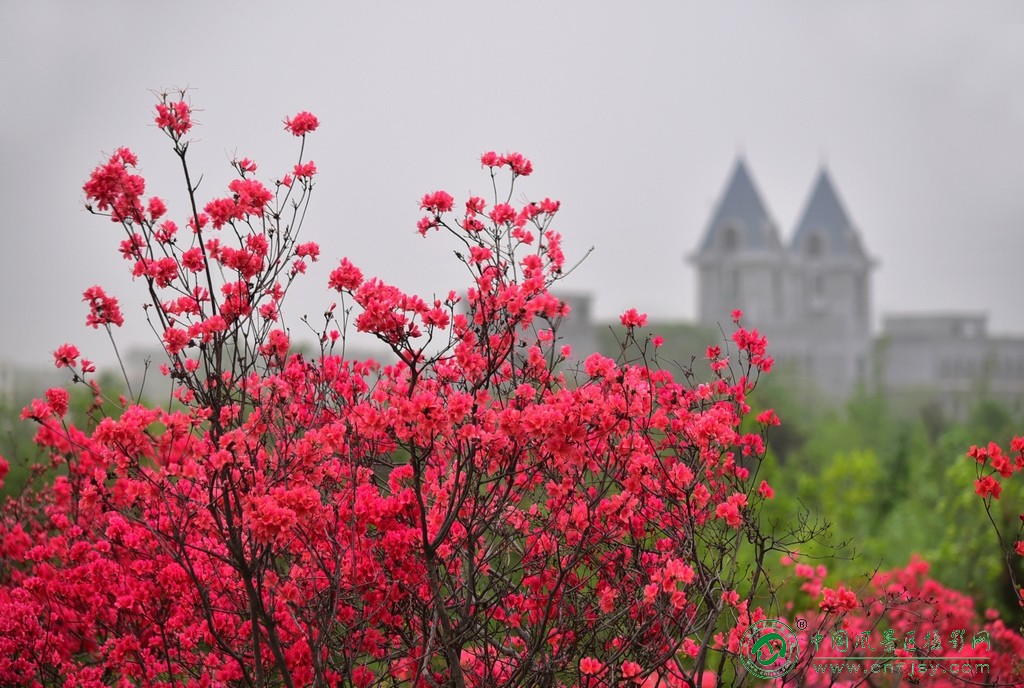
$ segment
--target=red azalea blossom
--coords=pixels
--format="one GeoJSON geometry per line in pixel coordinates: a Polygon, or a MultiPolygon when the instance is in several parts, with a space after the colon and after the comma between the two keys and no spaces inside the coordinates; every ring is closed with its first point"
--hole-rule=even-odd
{"type": "Polygon", "coordinates": [[[236,220],[242,219],[243,215],[240,208],[233,199],[227,198],[220,198],[209,201],[204,208],[205,214],[207,214],[212,221],[214,229],[219,229],[224,225],[236,220]]]}
{"type": "Polygon", "coordinates": [[[642,666],[634,661],[627,660],[622,663],[621,672],[623,679],[639,683],[643,679],[641,678],[642,670],[642,666]]]}
{"type": "Polygon", "coordinates": [[[290,118],[286,118],[285,123],[285,129],[297,137],[303,136],[316,130],[319,125],[319,120],[309,112],[303,111],[290,118]]]}
{"type": "Polygon", "coordinates": [[[163,337],[165,345],[169,354],[173,355],[178,353],[189,345],[190,338],[187,332],[177,328],[172,327],[165,330],[163,337]]]}
{"type": "Polygon", "coordinates": [[[236,202],[242,213],[251,215],[262,216],[264,207],[273,199],[273,194],[259,181],[252,179],[235,179],[229,184],[229,188],[236,196],[236,202]]]}
{"type": "Polygon", "coordinates": [[[317,167],[313,161],[308,161],[308,162],[294,165],[293,172],[295,178],[304,179],[310,179],[317,173],[317,167]]]}
{"type": "Polygon", "coordinates": [[[68,405],[70,400],[70,396],[67,390],[60,388],[51,388],[46,390],[45,395],[47,402],[57,417],[61,417],[65,416],[68,410],[68,405]]]}
{"type": "Polygon", "coordinates": [[[508,166],[516,176],[529,176],[533,170],[532,163],[521,154],[517,153],[510,153],[503,155],[498,155],[494,150],[481,155],[481,162],[482,166],[491,168],[508,166]]]}
{"type": "Polygon", "coordinates": [[[162,199],[154,196],[149,199],[147,206],[151,221],[155,221],[161,217],[166,213],[166,206],[162,199]]]}
{"type": "Polygon", "coordinates": [[[451,211],[454,203],[454,199],[451,195],[444,191],[437,191],[430,194],[425,195],[421,201],[420,208],[438,214],[451,211]]]}
{"type": "Polygon", "coordinates": [[[58,369],[63,367],[74,368],[77,360],[80,354],[79,349],[75,346],[67,343],[62,345],[53,353],[55,365],[58,369]]]}
{"type": "Polygon", "coordinates": [[[201,247],[193,247],[182,254],[180,261],[182,266],[189,271],[194,273],[202,271],[206,267],[201,247]]]}
{"type": "Polygon", "coordinates": [[[340,262],[339,267],[332,271],[329,278],[328,286],[337,291],[353,291],[359,288],[363,281],[363,275],[360,269],[350,262],[347,258],[343,258],[340,262]]]}
{"type": "Polygon", "coordinates": [[[162,223],[153,231],[153,235],[157,242],[165,244],[170,243],[174,240],[174,236],[178,229],[176,223],[170,220],[167,220],[162,223]]]}
{"type": "Polygon", "coordinates": [[[622,313],[620,317],[620,321],[623,326],[630,327],[644,327],[647,323],[647,314],[638,312],[634,307],[622,313]]]}
{"type": "Polygon", "coordinates": [[[139,175],[131,174],[128,170],[137,166],[137,158],[129,149],[121,147],[112,155],[106,164],[95,168],[90,177],[83,187],[87,200],[93,202],[98,211],[110,211],[111,220],[115,222],[129,222],[140,223],[144,221],[145,217],[141,198],[145,191],[145,180],[139,175]]]}
{"type": "Polygon", "coordinates": [[[191,126],[191,108],[186,102],[174,102],[172,103],[160,103],[156,105],[157,115],[155,119],[156,125],[175,137],[179,137],[187,133],[191,126]]]}
{"type": "Polygon", "coordinates": [[[295,247],[295,252],[298,257],[309,257],[313,262],[317,262],[320,252],[320,248],[318,244],[314,242],[309,242],[300,244],[295,247]]]}
{"type": "Polygon", "coordinates": [[[496,224],[510,223],[515,219],[516,214],[512,206],[506,203],[502,203],[494,206],[489,215],[492,221],[496,224]]]}
{"type": "Polygon", "coordinates": [[[124,321],[116,298],[108,296],[100,286],[92,286],[83,293],[83,300],[89,302],[90,308],[90,313],[86,320],[86,324],[96,329],[100,326],[114,325],[120,327],[124,321]]]}
{"type": "Polygon", "coordinates": [[[999,499],[1002,492],[1002,485],[991,475],[975,481],[975,492],[983,498],[987,498],[991,497],[995,499],[999,499]]]}
{"type": "Polygon", "coordinates": [[[514,174],[521,176],[527,176],[531,174],[533,170],[531,162],[522,155],[518,153],[511,153],[504,156],[504,161],[512,170],[514,174]]]}
{"type": "Polygon", "coordinates": [[[827,613],[839,613],[852,610],[857,606],[857,598],[855,594],[844,586],[840,586],[838,590],[834,590],[829,588],[824,588],[822,592],[823,600],[820,604],[821,610],[827,613]]]}

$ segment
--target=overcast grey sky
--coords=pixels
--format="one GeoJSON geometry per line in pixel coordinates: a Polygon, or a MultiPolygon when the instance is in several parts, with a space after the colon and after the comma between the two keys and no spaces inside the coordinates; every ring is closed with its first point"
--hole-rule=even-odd
{"type": "MultiPolygon", "coordinates": [[[[225,194],[233,155],[253,157],[267,180],[290,168],[296,142],[282,130],[282,117],[306,108],[322,122],[307,148],[321,170],[304,236],[321,244],[324,257],[286,305],[293,328],[302,313],[318,314],[329,301],[325,276],[344,254],[367,272],[424,295],[464,286],[442,234],[423,239],[414,231],[421,194],[443,187],[461,200],[490,186],[477,158],[483,150],[518,150],[534,160],[535,172],[519,189],[529,198],[559,197],[564,207],[559,222],[570,261],[594,245],[595,251],[564,287],[594,293],[596,316],[607,319],[632,306],[661,319],[689,319],[695,315],[695,273],[683,260],[699,240],[737,154],[742,150],[769,210],[788,240],[820,166],[825,161],[869,252],[881,262],[875,277],[874,313],[938,310],[988,310],[995,332],[1024,333],[1024,3],[784,2],[733,3],[467,2],[257,3],[4,2],[0,8],[0,195],[4,208],[0,265],[0,359],[47,364],[51,350],[69,340],[98,361],[111,360],[110,344],[84,325],[83,289],[98,282],[121,299],[128,324],[119,339],[127,345],[153,343],[139,308],[145,294],[117,253],[119,227],[83,212],[81,186],[92,168],[120,144],[137,151],[150,193],[181,200],[180,176],[167,141],[152,124],[152,89],[190,85],[199,120],[192,166],[204,173],[203,199],[225,194]]],[[[186,217],[181,202],[170,205],[172,218],[186,217]]]]}

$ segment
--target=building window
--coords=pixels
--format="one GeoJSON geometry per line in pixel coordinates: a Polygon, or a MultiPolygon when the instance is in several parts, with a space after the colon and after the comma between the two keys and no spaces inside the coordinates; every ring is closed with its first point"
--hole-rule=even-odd
{"type": "Polygon", "coordinates": [[[821,256],[823,252],[823,240],[821,236],[815,233],[810,235],[806,241],[806,250],[809,257],[816,258],[821,256]]]}
{"type": "Polygon", "coordinates": [[[727,226],[722,231],[720,239],[721,249],[726,252],[733,252],[737,250],[739,241],[738,234],[738,230],[733,226],[727,226]]]}

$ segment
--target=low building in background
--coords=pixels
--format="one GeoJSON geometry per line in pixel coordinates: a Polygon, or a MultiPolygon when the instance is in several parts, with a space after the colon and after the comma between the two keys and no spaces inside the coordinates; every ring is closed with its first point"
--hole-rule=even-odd
{"type": "Polygon", "coordinates": [[[879,379],[886,394],[903,406],[918,407],[935,404],[947,417],[962,418],[983,398],[998,402],[1017,415],[1024,411],[1024,338],[994,337],[987,332],[987,314],[954,314],[910,314],[885,317],[878,343],[879,379]]]}

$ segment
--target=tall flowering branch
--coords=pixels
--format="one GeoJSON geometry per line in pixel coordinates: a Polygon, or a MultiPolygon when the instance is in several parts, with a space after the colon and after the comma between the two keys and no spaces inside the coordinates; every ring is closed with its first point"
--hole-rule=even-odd
{"type": "Polygon", "coordinates": [[[1011,439],[1008,453],[994,441],[983,447],[971,446],[966,456],[975,463],[977,475],[974,485],[974,491],[983,501],[985,511],[996,535],[1005,563],[1008,577],[1019,605],[1024,609],[1024,587],[1021,582],[1020,573],[1024,556],[1024,510],[1008,520],[1001,516],[995,504],[1003,496],[1003,485],[1005,481],[1024,471],[1024,436],[1018,436],[1011,439]]]}

